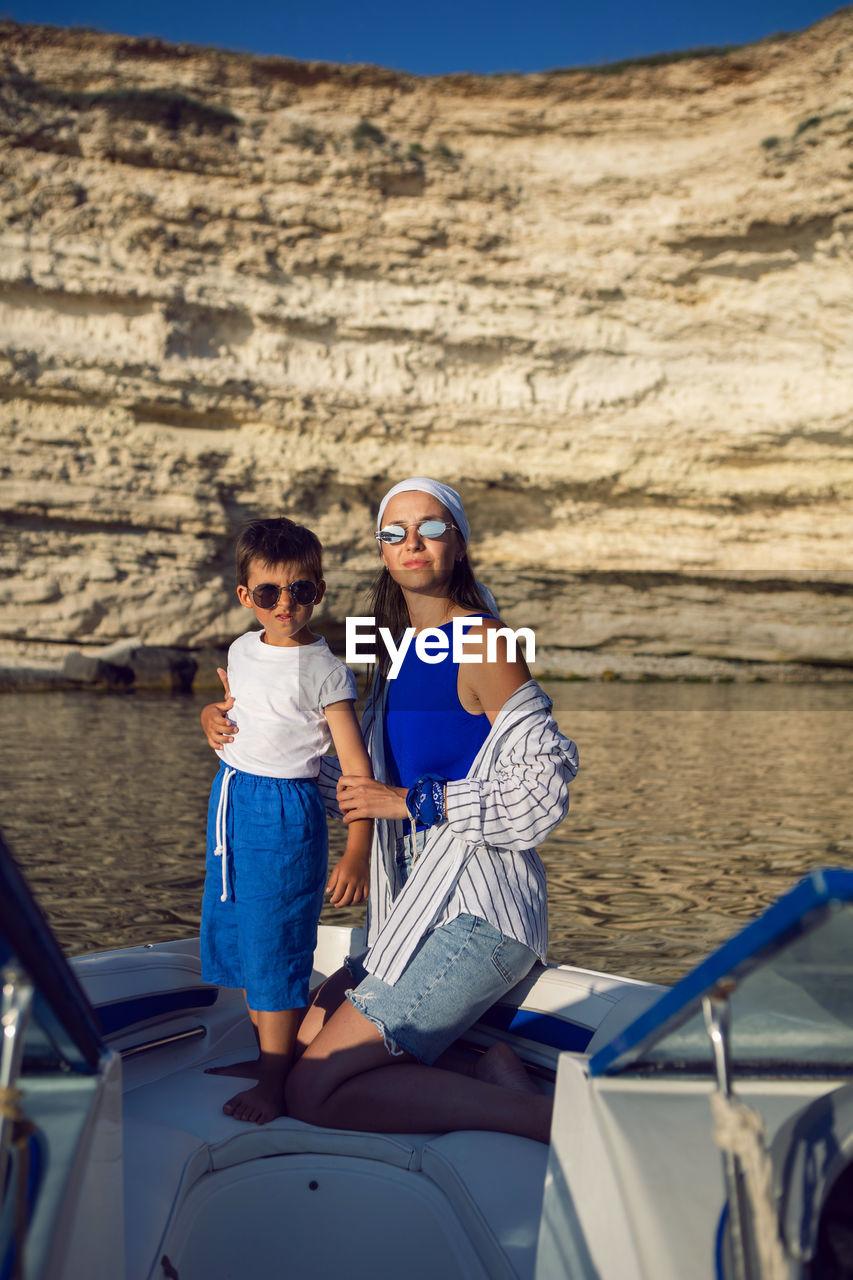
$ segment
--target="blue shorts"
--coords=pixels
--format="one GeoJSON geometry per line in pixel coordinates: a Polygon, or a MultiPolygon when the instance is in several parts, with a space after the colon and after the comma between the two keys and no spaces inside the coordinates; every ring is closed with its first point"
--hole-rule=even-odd
{"type": "MultiPolygon", "coordinates": [[[[481,918],[465,913],[427,933],[394,986],[366,972],[360,958],[346,961],[356,986],[345,994],[355,1008],[381,1031],[387,1050],[395,1056],[404,1050],[422,1063],[431,1064],[482,1015],[481,1014],[524,978],[538,958],[533,950],[502,933],[493,925],[481,918]]],[[[411,837],[407,836],[398,843],[397,867],[403,881],[410,868],[411,837]]],[[[422,847],[424,833],[419,833],[418,844],[422,847]]]]}
{"type": "Polygon", "coordinates": [[[230,770],[222,763],[211,790],[208,814],[206,877],[202,904],[201,955],[203,980],[217,985],[244,988],[250,1009],[265,1011],[282,1011],[306,1006],[319,918],[327,878],[328,842],[325,809],[314,779],[279,779],[230,770]],[[225,834],[225,862],[217,852],[217,813],[225,834]],[[219,804],[226,772],[230,773],[223,805],[219,804]]]}

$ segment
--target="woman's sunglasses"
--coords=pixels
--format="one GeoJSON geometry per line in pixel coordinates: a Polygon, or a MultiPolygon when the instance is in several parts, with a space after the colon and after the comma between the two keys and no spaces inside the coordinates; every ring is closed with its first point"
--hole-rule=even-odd
{"type": "Polygon", "coordinates": [[[261,584],[250,591],[255,606],[263,610],[270,610],[276,607],[283,592],[289,592],[292,601],[299,605],[306,606],[314,603],[317,599],[318,587],[314,581],[308,580],[297,580],[282,588],[276,584],[261,584]]]}
{"type": "Polygon", "coordinates": [[[437,519],[425,519],[413,525],[393,524],[384,527],[375,534],[377,541],[392,544],[397,544],[405,540],[406,530],[410,527],[416,527],[418,533],[423,537],[429,539],[436,539],[441,537],[446,531],[458,528],[453,523],[437,519]]]}

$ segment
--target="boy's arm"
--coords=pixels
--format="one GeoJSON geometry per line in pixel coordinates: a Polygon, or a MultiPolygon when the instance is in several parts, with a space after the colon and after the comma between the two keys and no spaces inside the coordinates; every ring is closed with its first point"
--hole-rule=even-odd
{"type": "MultiPolygon", "coordinates": [[[[356,905],[366,900],[368,891],[370,846],[372,838],[372,821],[367,818],[348,823],[346,848],[341,858],[332,871],[326,891],[333,906],[356,905]]],[[[372,768],[355,713],[353,701],[347,700],[328,704],[324,710],[342,772],[372,778],[372,768]]]]}

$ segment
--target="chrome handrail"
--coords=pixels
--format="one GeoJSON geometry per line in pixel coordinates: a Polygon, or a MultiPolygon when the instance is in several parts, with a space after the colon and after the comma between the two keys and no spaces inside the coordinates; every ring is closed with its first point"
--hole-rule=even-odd
{"type": "MultiPolygon", "coordinates": [[[[730,1151],[723,1151],[723,1171],[728,1203],[728,1219],[731,1273],[734,1280],[757,1280],[749,1239],[749,1211],[740,1159],[730,1151]]],[[[705,1024],[712,1048],[717,1087],[721,1095],[728,1100],[733,1098],[730,1056],[730,1013],[728,999],[729,992],[720,985],[716,990],[703,998],[702,1005],[705,1024]]]]}

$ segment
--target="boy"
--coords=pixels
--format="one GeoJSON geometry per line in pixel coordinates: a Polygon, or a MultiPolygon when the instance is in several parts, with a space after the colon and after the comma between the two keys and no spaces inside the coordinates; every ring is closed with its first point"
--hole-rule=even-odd
{"type": "MultiPolygon", "coordinates": [[[[247,632],[234,641],[228,653],[228,690],[236,702],[229,714],[236,724],[233,739],[217,751],[221,761],[209,803],[206,876],[202,908],[201,949],[203,980],[218,985],[242,987],[259,1040],[258,1061],[212,1070],[217,1073],[256,1076],[258,1083],[224,1103],[225,1114],[262,1124],[284,1112],[284,1083],[293,1060],[297,1029],[306,1004],[327,866],[326,812],[315,780],[331,737],[345,773],[373,776],[354,710],[355,676],[308,627],[314,606],[324,595],[320,542],[311,531],[285,518],[252,520],[240,532],[236,552],[239,603],[254,612],[264,630],[247,632]]],[[[346,847],[326,886],[334,906],[359,903],[367,897],[371,821],[361,820],[348,825],[346,847]]]]}

